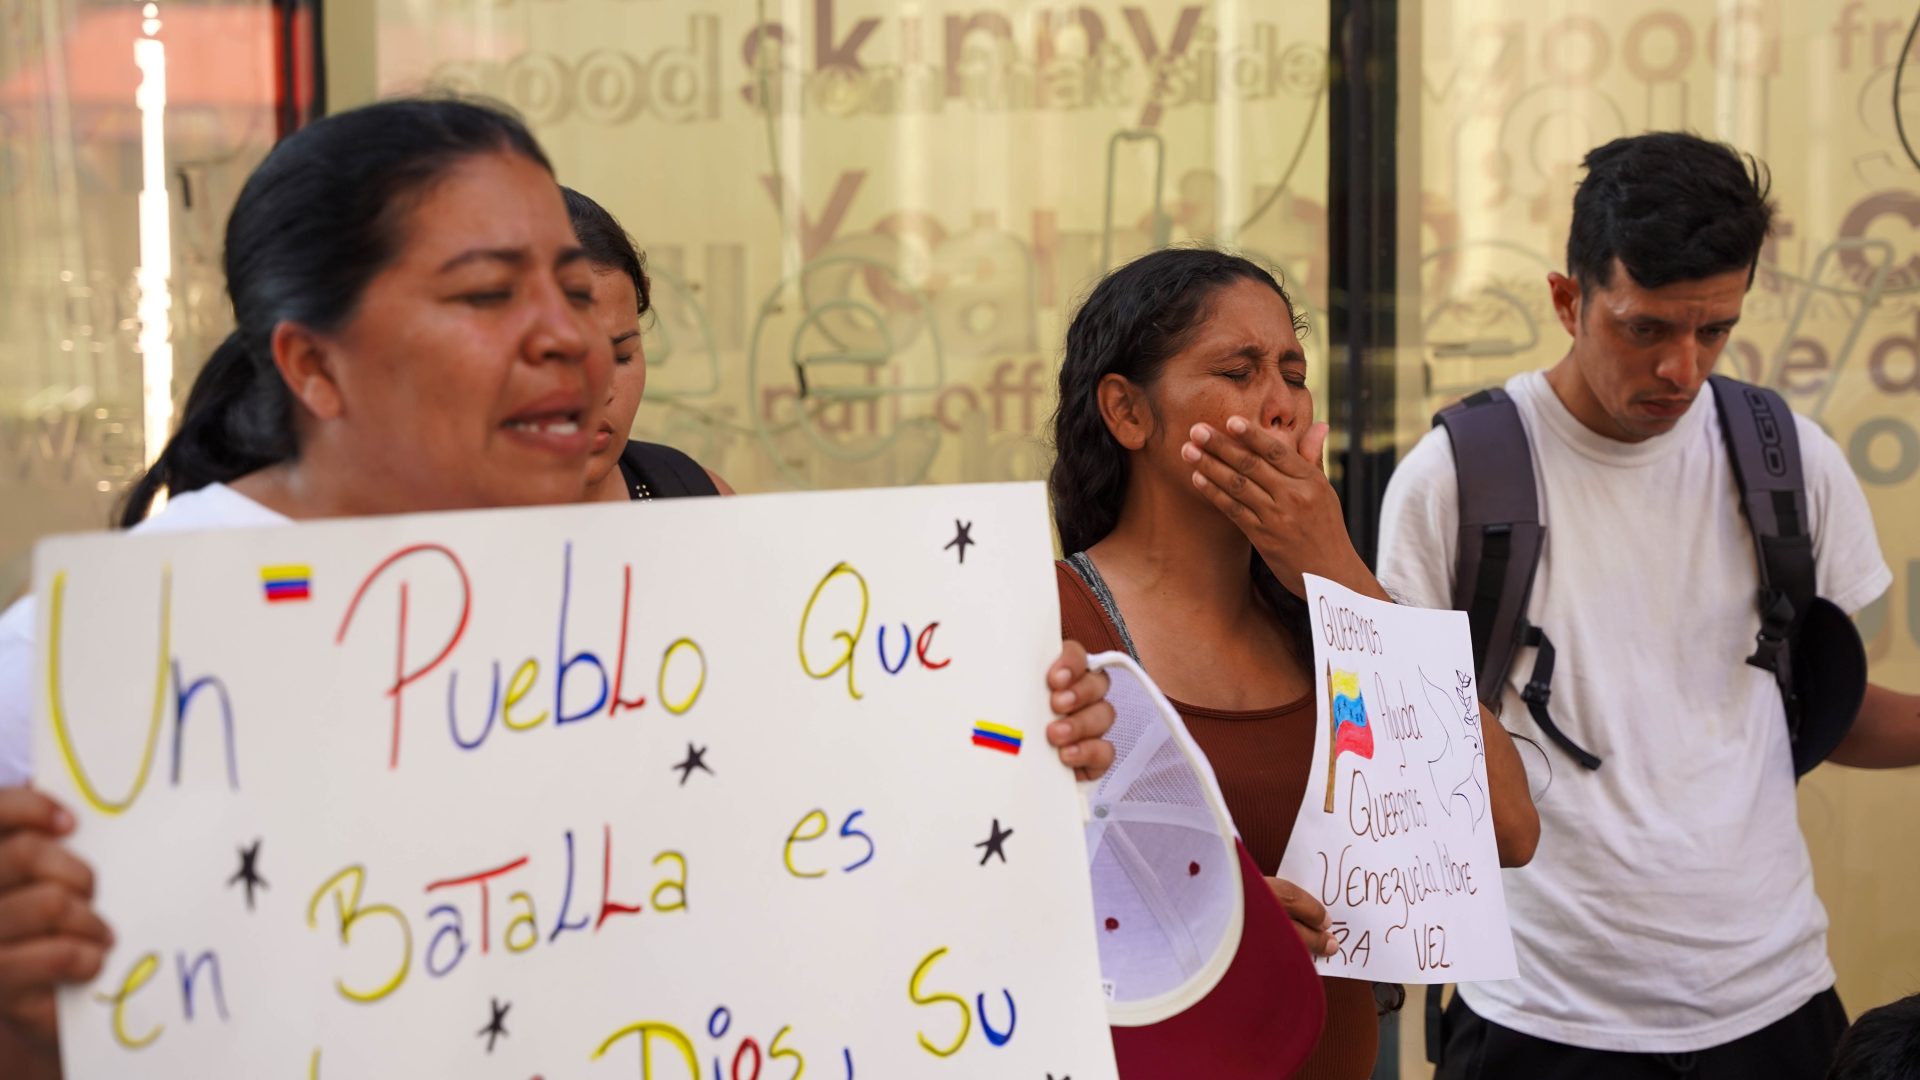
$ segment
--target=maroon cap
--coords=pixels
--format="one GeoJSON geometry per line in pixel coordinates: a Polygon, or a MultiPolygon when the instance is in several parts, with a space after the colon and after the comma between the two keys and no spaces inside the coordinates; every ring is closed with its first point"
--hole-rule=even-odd
{"type": "Polygon", "coordinates": [[[1111,1027],[1120,1074],[1126,1080],[1164,1080],[1175,1077],[1206,1077],[1210,1080],[1251,1080],[1290,1076],[1305,1063],[1321,1035],[1326,1008],[1319,975],[1290,918],[1243,846],[1238,842],[1244,910],[1241,939],[1227,972],[1202,1000],[1170,1018],[1142,1027],[1111,1027]]]}

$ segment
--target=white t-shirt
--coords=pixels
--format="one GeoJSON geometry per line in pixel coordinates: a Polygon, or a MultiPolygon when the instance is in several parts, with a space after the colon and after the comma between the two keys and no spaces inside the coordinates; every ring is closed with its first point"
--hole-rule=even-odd
{"type": "MultiPolygon", "coordinates": [[[[22,784],[32,775],[30,727],[34,701],[32,677],[37,629],[37,610],[33,596],[26,596],[0,614],[0,787],[22,784]]],[[[161,512],[134,527],[131,532],[181,531],[288,524],[292,520],[218,483],[170,499],[161,512]]]]}
{"type": "MultiPolygon", "coordinates": [[[[1815,893],[1809,856],[1799,825],[1784,709],[1771,675],[1747,664],[1759,625],[1757,561],[1710,390],[1703,391],[1673,431],[1637,444],[1611,440],[1586,429],[1562,404],[1540,371],[1508,381],[1532,447],[1547,538],[1527,614],[1558,649],[1549,709],[1558,727],[1605,762],[1588,772],[1545,738],[1518,696],[1534,665],[1534,649],[1521,649],[1503,692],[1503,723],[1544,746],[1552,778],[1538,804],[1542,837],[1532,862],[1503,878],[1518,955],[1518,979],[1460,987],[1467,1004],[1490,1021],[1538,1038],[1599,1050],[1679,1053],[1725,1044],[1783,1018],[1835,982],[1825,946],[1826,913],[1815,893]]],[[[1393,474],[1384,503],[1379,571],[1383,584],[1408,605],[1450,608],[1457,546],[1458,488],[1450,439],[1438,428],[1422,439],[1393,474]]],[[[1820,594],[1851,614],[1883,593],[1891,582],[1864,496],[1836,443],[1812,422],[1797,416],[1820,594]]],[[[1523,755],[1537,775],[1539,756],[1523,755]]]]}

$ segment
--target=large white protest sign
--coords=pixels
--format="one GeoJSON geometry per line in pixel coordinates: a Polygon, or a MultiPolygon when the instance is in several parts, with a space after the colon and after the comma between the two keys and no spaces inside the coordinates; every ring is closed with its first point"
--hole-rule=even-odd
{"type": "Polygon", "coordinates": [[[1340,953],[1321,962],[1327,974],[1378,981],[1432,983],[1512,978],[1516,964],[1500,876],[1467,616],[1460,612],[1404,607],[1367,598],[1323,578],[1306,576],[1313,638],[1317,707],[1316,762],[1278,875],[1311,891],[1328,908],[1340,953]]]}
{"type": "Polygon", "coordinates": [[[196,534],[59,538],[39,548],[38,783],[78,811],[74,847],[99,869],[98,906],[118,935],[102,976],[59,1002],[67,1077],[668,1078],[1113,1077],[1078,797],[1047,739],[1046,667],[1060,649],[1045,502],[1039,486],[1010,484],[433,515],[196,534]]]}

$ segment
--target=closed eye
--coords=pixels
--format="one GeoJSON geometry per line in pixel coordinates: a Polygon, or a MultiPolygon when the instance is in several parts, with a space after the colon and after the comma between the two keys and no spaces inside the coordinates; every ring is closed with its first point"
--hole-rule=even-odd
{"type": "Polygon", "coordinates": [[[477,307],[487,308],[500,306],[510,301],[513,295],[511,289],[489,289],[463,294],[458,297],[458,301],[477,307]]]}

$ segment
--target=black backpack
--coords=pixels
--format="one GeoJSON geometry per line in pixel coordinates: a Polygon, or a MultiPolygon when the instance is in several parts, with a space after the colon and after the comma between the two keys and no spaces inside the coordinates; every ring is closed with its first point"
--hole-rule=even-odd
{"type": "MultiPolygon", "coordinates": [[[[1774,675],[1785,707],[1796,780],[1824,760],[1846,735],[1861,704],[1867,683],[1865,651],[1852,620],[1818,593],[1797,427],[1785,402],[1775,391],[1715,375],[1709,381],[1758,555],[1757,605],[1762,619],[1755,650],[1745,661],[1774,675]]],[[[1468,612],[1480,699],[1496,715],[1509,672],[1522,645],[1536,647],[1534,668],[1520,696],[1543,734],[1587,769],[1599,769],[1602,760],[1573,741],[1553,721],[1548,707],[1556,652],[1544,629],[1531,625],[1525,616],[1545,537],[1529,440],[1515,404],[1502,390],[1489,388],[1437,413],[1433,424],[1446,427],[1455,454],[1459,512],[1453,607],[1468,612]]],[[[1438,1064],[1445,1045],[1440,985],[1430,985],[1426,1002],[1428,1060],[1438,1064]]]]}

